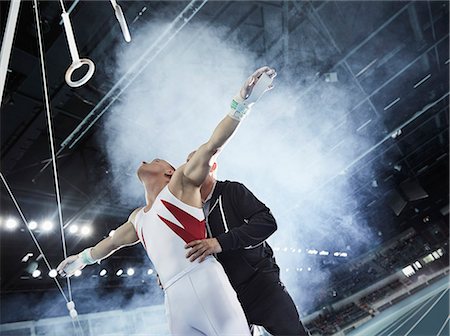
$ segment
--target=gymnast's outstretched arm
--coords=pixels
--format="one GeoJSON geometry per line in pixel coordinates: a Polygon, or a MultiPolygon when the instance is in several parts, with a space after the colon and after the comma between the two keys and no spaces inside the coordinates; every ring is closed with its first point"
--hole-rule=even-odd
{"type": "Polygon", "coordinates": [[[212,157],[216,155],[232,136],[248,110],[252,105],[266,91],[272,89],[271,81],[276,75],[275,70],[266,66],[258,69],[247,79],[237,96],[233,100],[230,112],[222,120],[215,129],[211,137],[205,144],[201,145],[183,169],[183,174],[190,184],[198,187],[203,183],[211,168],[210,163],[212,157]],[[263,77],[269,81],[265,85],[261,79],[263,77]],[[256,88],[258,85],[258,91],[256,88]]]}
{"type": "Polygon", "coordinates": [[[83,269],[87,265],[95,263],[106,258],[122,247],[128,246],[136,244],[139,240],[134,227],[133,223],[135,216],[139,209],[136,209],[129,217],[127,221],[115,230],[114,234],[102,240],[94,246],[86,249],[80,253],[75,255],[69,256],[58,265],[57,270],[60,275],[67,276],[74,275],[75,271],[83,269]]]}

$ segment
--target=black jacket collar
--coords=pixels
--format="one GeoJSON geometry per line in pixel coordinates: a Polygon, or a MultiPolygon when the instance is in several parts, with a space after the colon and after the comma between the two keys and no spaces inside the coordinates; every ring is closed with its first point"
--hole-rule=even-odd
{"type": "Polygon", "coordinates": [[[218,198],[221,194],[227,183],[227,181],[221,181],[217,180],[215,188],[210,200],[210,204],[214,204],[218,198]]]}

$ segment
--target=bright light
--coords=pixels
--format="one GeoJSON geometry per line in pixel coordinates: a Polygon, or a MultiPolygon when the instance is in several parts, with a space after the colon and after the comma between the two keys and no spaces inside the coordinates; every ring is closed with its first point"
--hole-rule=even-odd
{"type": "Polygon", "coordinates": [[[89,235],[92,231],[91,227],[89,226],[83,226],[81,229],[81,234],[85,236],[89,235]]]}
{"type": "Polygon", "coordinates": [[[99,274],[99,275],[103,277],[104,276],[107,274],[107,270],[106,269],[102,269],[99,274]]]}
{"type": "Polygon", "coordinates": [[[50,270],[48,274],[50,278],[55,278],[57,275],[57,271],[55,269],[51,269],[53,270],[50,270]]]}
{"type": "Polygon", "coordinates": [[[129,276],[133,276],[135,272],[133,268],[128,268],[127,271],[127,275],[129,276]]]}
{"type": "Polygon", "coordinates": [[[314,249],[311,249],[307,250],[307,253],[313,255],[319,254],[318,253],[318,251],[314,249]]]}
{"type": "Polygon", "coordinates": [[[436,252],[432,252],[432,254],[435,259],[439,259],[440,257],[440,255],[435,251],[436,252]]]}
{"type": "Polygon", "coordinates": [[[37,269],[33,271],[32,276],[34,278],[36,278],[40,276],[41,275],[41,271],[37,269]]]}
{"type": "Polygon", "coordinates": [[[14,218],[9,218],[6,222],[6,228],[10,230],[11,230],[15,229],[18,225],[18,224],[17,220],[13,219],[14,218]]]}
{"type": "Polygon", "coordinates": [[[29,258],[33,256],[33,253],[30,252],[28,253],[23,257],[21,261],[24,262],[28,262],[29,258]]]}
{"type": "Polygon", "coordinates": [[[432,254],[429,254],[422,259],[425,263],[429,263],[435,260],[435,259],[432,254]]]}
{"type": "Polygon", "coordinates": [[[38,225],[36,221],[30,221],[28,224],[28,226],[30,230],[34,230],[37,229],[38,225]]]}
{"type": "Polygon", "coordinates": [[[300,253],[301,253],[301,249],[298,249],[297,252],[300,253]]]}
{"type": "Polygon", "coordinates": [[[303,270],[303,268],[299,268],[299,271],[302,272],[303,270]]]}
{"type": "Polygon", "coordinates": [[[411,265],[408,265],[408,266],[402,269],[402,273],[403,272],[405,276],[409,277],[415,274],[415,271],[411,265]]]}
{"type": "Polygon", "coordinates": [[[285,252],[289,249],[286,247],[282,250],[285,252]]]}
{"type": "Polygon", "coordinates": [[[414,264],[418,269],[422,268],[422,266],[420,262],[418,261],[417,260],[414,264]]]}
{"type": "Polygon", "coordinates": [[[73,224],[69,226],[69,231],[72,235],[73,234],[77,233],[79,229],[77,225],[73,224]]]}
{"type": "Polygon", "coordinates": [[[329,255],[329,252],[327,251],[321,251],[320,250],[319,255],[324,255],[325,256],[329,255]]]}
{"type": "Polygon", "coordinates": [[[123,270],[121,269],[119,269],[116,273],[117,276],[121,276],[123,274],[123,270]]]}
{"type": "Polygon", "coordinates": [[[111,230],[109,233],[109,237],[113,237],[114,233],[115,235],[115,230],[111,230]]]}
{"type": "Polygon", "coordinates": [[[52,222],[47,220],[48,221],[44,221],[41,225],[41,227],[43,231],[47,231],[47,232],[53,229],[53,224],[52,222]]]}
{"type": "Polygon", "coordinates": [[[82,273],[82,271],[80,270],[76,270],[74,273],[75,278],[76,277],[79,277],[82,273]]]}
{"type": "Polygon", "coordinates": [[[308,267],[307,270],[310,271],[311,271],[311,267],[308,267]]]}
{"type": "MultiPolygon", "coordinates": [[[[342,257],[346,257],[348,256],[347,252],[335,252],[332,254],[336,257],[340,257],[338,256],[342,257]]],[[[325,250],[324,252],[326,252],[325,250]]]]}
{"type": "Polygon", "coordinates": [[[286,268],[286,272],[289,272],[289,268],[286,268]]]}
{"type": "Polygon", "coordinates": [[[154,269],[149,269],[147,272],[148,275],[152,275],[154,271],[152,270],[154,269]]]}

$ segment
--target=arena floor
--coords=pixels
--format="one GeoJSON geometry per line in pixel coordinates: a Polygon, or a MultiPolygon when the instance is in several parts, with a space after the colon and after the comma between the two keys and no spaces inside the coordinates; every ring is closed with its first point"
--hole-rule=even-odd
{"type": "Polygon", "coordinates": [[[449,277],[444,278],[414,294],[395,305],[385,310],[367,323],[348,333],[348,335],[355,336],[365,336],[369,335],[378,336],[395,336],[402,335],[406,336],[410,335],[419,336],[438,336],[450,334],[449,325],[449,277]]]}

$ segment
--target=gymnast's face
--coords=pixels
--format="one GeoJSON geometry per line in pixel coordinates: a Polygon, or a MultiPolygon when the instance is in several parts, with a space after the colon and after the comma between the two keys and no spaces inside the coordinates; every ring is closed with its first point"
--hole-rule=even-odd
{"type": "Polygon", "coordinates": [[[159,176],[157,175],[164,176],[170,178],[176,169],[172,165],[164,160],[157,158],[149,162],[143,160],[137,171],[138,178],[142,182],[146,178],[152,176],[159,176]]]}

